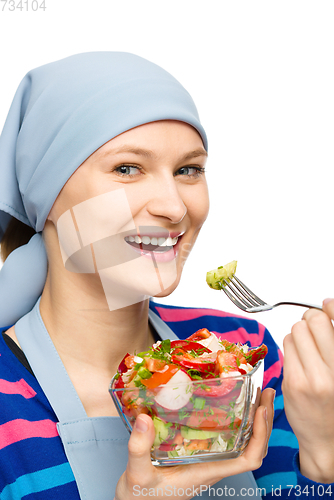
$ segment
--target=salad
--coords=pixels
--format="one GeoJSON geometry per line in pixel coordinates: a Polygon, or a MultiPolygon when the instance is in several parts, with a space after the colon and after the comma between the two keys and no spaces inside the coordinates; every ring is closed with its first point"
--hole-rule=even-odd
{"type": "Polygon", "coordinates": [[[155,429],[155,438],[153,448],[156,457],[182,457],[205,453],[224,452],[233,449],[237,438],[240,434],[246,403],[246,382],[250,381],[251,377],[245,376],[256,370],[256,364],[266,356],[268,348],[264,345],[250,349],[247,345],[235,344],[226,340],[219,340],[216,335],[203,328],[184,340],[168,340],[158,341],[149,350],[132,355],[125,355],[112,382],[111,391],[116,404],[128,421],[132,424],[140,413],[146,413],[152,417],[155,429]]]}

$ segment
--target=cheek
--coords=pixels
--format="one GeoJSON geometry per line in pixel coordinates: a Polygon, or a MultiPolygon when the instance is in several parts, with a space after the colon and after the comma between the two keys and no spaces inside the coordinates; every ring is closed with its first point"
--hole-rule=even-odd
{"type": "Polygon", "coordinates": [[[70,178],[66,183],[59,194],[50,212],[49,217],[55,224],[63,213],[84,202],[95,198],[101,194],[113,191],[116,187],[113,185],[109,186],[109,184],[105,182],[105,179],[90,174],[89,170],[80,167],[70,178]]]}
{"type": "Polygon", "coordinates": [[[89,199],[92,195],[87,188],[87,183],[85,184],[80,177],[74,174],[66,183],[60,192],[51,210],[48,218],[52,220],[55,224],[61,215],[78,204],[85,200],[89,199]]]}
{"type": "MultiPolygon", "coordinates": [[[[206,184],[195,192],[193,191],[189,197],[189,199],[184,201],[187,207],[187,211],[190,222],[190,230],[189,235],[181,246],[178,266],[179,274],[183,268],[195,243],[202,226],[207,218],[209,210],[209,198],[206,184]]],[[[180,280],[180,273],[179,278],[180,280]]]]}
{"type": "Polygon", "coordinates": [[[202,186],[200,190],[199,188],[196,193],[193,192],[189,197],[186,203],[188,214],[190,218],[192,227],[199,230],[204,223],[208,215],[209,211],[209,199],[208,190],[206,184],[202,186]]]}

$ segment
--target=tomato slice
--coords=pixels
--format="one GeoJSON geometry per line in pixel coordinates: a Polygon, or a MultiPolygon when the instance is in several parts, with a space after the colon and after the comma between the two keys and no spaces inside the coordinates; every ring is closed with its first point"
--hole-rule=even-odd
{"type": "Polygon", "coordinates": [[[126,372],[128,369],[128,367],[125,361],[130,355],[128,352],[123,358],[118,367],[118,373],[122,374],[126,372]]]}
{"type": "Polygon", "coordinates": [[[219,368],[219,372],[222,373],[227,373],[230,371],[238,371],[238,369],[237,358],[235,354],[229,352],[223,351],[218,351],[217,360],[217,361],[219,368]]]}
{"type": "Polygon", "coordinates": [[[198,429],[205,430],[212,430],[216,431],[225,430],[234,430],[239,428],[241,423],[241,419],[235,416],[233,422],[231,421],[231,417],[228,412],[220,408],[210,407],[210,409],[196,410],[198,411],[193,410],[189,418],[186,423],[187,426],[198,429]]]}
{"type": "Polygon", "coordinates": [[[133,368],[136,364],[136,362],[134,360],[134,355],[127,355],[124,359],[124,363],[127,368],[129,369],[133,368]]]}
{"type": "Polygon", "coordinates": [[[211,335],[208,329],[204,328],[199,330],[187,338],[186,340],[197,341],[199,341],[210,337],[211,335]]]}
{"type": "Polygon", "coordinates": [[[128,405],[127,407],[123,407],[122,412],[130,419],[134,419],[140,414],[148,414],[149,410],[146,406],[139,403],[140,404],[132,405],[128,405]]]}
{"type": "Polygon", "coordinates": [[[253,366],[260,360],[264,358],[267,354],[268,353],[268,349],[266,345],[262,344],[261,346],[255,349],[250,349],[246,355],[246,358],[249,364],[253,366]]]}
{"type": "Polygon", "coordinates": [[[225,347],[226,351],[226,352],[234,354],[237,358],[239,360],[240,364],[245,364],[247,363],[245,355],[237,345],[225,339],[220,339],[220,343],[225,347]]]}
{"type": "Polygon", "coordinates": [[[158,371],[163,370],[167,363],[163,360],[158,359],[154,358],[145,357],[144,359],[145,361],[145,365],[148,370],[153,373],[158,371]]]}
{"type": "Polygon", "coordinates": [[[177,445],[177,443],[162,443],[161,445],[160,443],[159,450],[162,451],[171,451],[175,449],[177,445]]]}
{"type": "Polygon", "coordinates": [[[179,369],[179,367],[172,364],[168,365],[166,365],[167,367],[165,371],[155,372],[150,378],[146,379],[142,379],[141,382],[144,385],[149,389],[153,389],[159,386],[159,385],[166,384],[179,369]]]}
{"type": "Polygon", "coordinates": [[[122,401],[123,405],[127,406],[129,405],[136,404],[139,398],[139,388],[133,385],[132,383],[131,387],[128,387],[127,390],[123,391],[122,397],[122,401]]]}
{"type": "Polygon", "coordinates": [[[230,393],[235,387],[237,382],[234,378],[230,378],[218,378],[213,380],[203,381],[203,384],[199,384],[199,387],[195,390],[194,394],[200,396],[205,397],[209,397],[220,398],[230,393]]]}
{"type": "Polygon", "coordinates": [[[194,451],[194,450],[198,451],[201,450],[206,451],[210,450],[210,449],[212,445],[212,439],[204,439],[206,440],[200,439],[192,439],[190,442],[185,444],[185,449],[189,451],[194,451]]]}
{"type": "Polygon", "coordinates": [[[197,358],[193,356],[186,352],[182,352],[182,349],[178,349],[177,353],[172,356],[172,362],[179,365],[184,368],[188,369],[196,370],[202,373],[210,373],[214,376],[216,369],[216,361],[217,357],[216,353],[212,353],[211,356],[207,357],[204,359],[200,357],[197,358]]]}
{"type": "Polygon", "coordinates": [[[180,348],[187,352],[192,350],[197,353],[199,351],[202,353],[206,352],[208,353],[212,352],[211,350],[195,341],[191,341],[186,339],[187,340],[176,340],[171,342],[171,348],[173,353],[173,349],[178,348],[180,348]]]}

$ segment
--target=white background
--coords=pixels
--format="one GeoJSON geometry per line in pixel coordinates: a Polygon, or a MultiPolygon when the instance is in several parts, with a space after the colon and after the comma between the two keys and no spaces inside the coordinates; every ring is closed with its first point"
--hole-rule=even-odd
{"type": "MultiPolygon", "coordinates": [[[[116,50],[136,53],[160,65],[173,74],[193,96],[209,138],[209,156],[207,175],[211,198],[211,212],[186,266],[181,284],[176,291],[162,302],[188,306],[211,307],[240,313],[222,292],[210,290],[205,283],[205,271],[238,259],[238,276],[268,302],[291,299],[320,304],[323,298],[334,295],[333,216],[334,48],[334,3],[330,1],[281,1],[157,0],[45,0],[46,10],[31,11],[32,4],[23,2],[23,10],[11,8],[19,1],[0,1],[0,72],[0,123],[2,127],[15,91],[24,74],[34,67],[80,52],[100,50],[116,50]]],[[[252,316],[268,326],[279,345],[303,312],[300,308],[284,307],[252,316]]]]}

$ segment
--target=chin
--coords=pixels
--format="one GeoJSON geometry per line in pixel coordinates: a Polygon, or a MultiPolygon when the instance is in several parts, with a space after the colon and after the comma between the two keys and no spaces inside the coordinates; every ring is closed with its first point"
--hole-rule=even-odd
{"type": "Polygon", "coordinates": [[[153,296],[158,298],[161,297],[165,297],[171,294],[177,287],[180,281],[180,277],[178,277],[173,284],[168,287],[158,294],[157,294],[153,296]]]}

